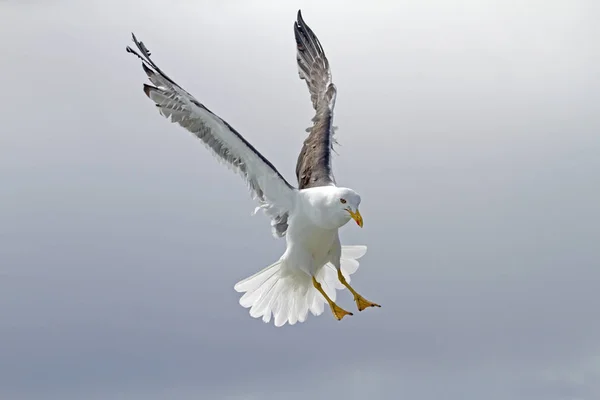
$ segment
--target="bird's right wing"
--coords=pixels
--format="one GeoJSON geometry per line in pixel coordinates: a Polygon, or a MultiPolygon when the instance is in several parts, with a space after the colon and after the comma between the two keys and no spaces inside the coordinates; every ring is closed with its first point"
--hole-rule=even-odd
{"type": "Polygon", "coordinates": [[[178,124],[198,137],[217,159],[242,176],[247,184],[253,196],[260,204],[257,209],[262,208],[272,219],[273,234],[278,238],[286,234],[288,214],[293,210],[296,189],[290,185],[270,162],[262,155],[232,127],[225,121],[212,112],[160,70],[150,57],[150,53],[143,43],[132,34],[138,52],[128,46],[126,50],[142,59],[142,66],[152,85],[144,84],[144,91],[149,98],[154,101],[159,112],[165,117],[178,124]]]}

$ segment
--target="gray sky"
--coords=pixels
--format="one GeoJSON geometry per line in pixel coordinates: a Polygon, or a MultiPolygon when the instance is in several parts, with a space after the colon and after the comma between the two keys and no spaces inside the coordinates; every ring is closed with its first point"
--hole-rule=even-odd
{"type": "MultiPolygon", "coordinates": [[[[0,70],[4,75],[0,111],[0,397],[4,399],[303,399],[307,398],[457,400],[592,400],[600,398],[600,207],[599,29],[594,1],[468,1],[322,2],[164,1],[26,1],[0,1],[0,70]],[[280,257],[286,243],[272,238],[266,216],[249,216],[255,206],[240,179],[218,163],[188,132],[162,119],[140,89],[146,81],[138,60],[124,52],[132,31],[147,44],[160,67],[248,138],[290,181],[312,111],[306,87],[297,77],[292,26],[298,7],[321,40],[331,64],[338,91],[335,120],[341,145],[334,166],[338,182],[361,192],[365,229],[349,224],[341,232],[344,244],[365,244],[370,248],[352,282],[361,294],[383,305],[338,322],[327,312],[300,325],[278,329],[249,317],[232,285],[280,257]]],[[[351,309],[351,296],[342,291],[339,303],[351,309]]]]}

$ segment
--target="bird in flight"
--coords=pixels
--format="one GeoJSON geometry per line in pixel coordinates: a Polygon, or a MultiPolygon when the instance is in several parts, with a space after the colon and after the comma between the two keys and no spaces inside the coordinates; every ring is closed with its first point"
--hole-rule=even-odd
{"type": "Polygon", "coordinates": [[[128,46],[126,50],[142,59],[142,67],[152,85],[143,84],[143,91],[155,104],[160,114],[195,135],[215,157],[243,178],[252,196],[259,204],[255,211],[262,210],[271,220],[272,232],[275,238],[286,238],[286,250],[278,260],[255,274],[235,284],[234,289],[243,294],[239,301],[243,307],[250,308],[249,314],[268,323],[273,318],[275,327],[305,321],[309,311],[315,316],[323,313],[326,301],[337,321],[352,313],[336,305],[336,290],[349,289],[359,311],[380,305],[367,300],[349,285],[350,277],[359,267],[358,259],[366,253],[366,246],[341,246],[338,230],[353,219],[361,228],[364,222],[359,209],[361,197],[355,190],[336,185],[331,162],[334,140],[333,114],[336,97],[336,87],[333,83],[328,60],[318,38],[305,22],[299,9],[294,27],[299,78],[307,84],[315,114],[297,161],[296,172],[298,187],[292,186],[265,157],[228,123],[211,111],[164,73],[152,60],[150,50],[132,34],[137,51],[128,46]]]}

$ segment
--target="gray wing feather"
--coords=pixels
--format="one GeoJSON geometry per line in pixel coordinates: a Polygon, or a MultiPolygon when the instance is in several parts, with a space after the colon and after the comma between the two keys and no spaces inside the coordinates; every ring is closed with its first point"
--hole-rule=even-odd
{"type": "Polygon", "coordinates": [[[311,96],[311,100],[316,113],[312,119],[313,125],[309,130],[309,134],[304,143],[297,162],[296,173],[300,189],[320,186],[335,185],[335,179],[332,172],[331,159],[334,142],[333,113],[337,91],[335,86],[332,82],[329,64],[319,40],[303,19],[300,11],[298,11],[297,20],[294,24],[294,31],[297,48],[297,58],[299,77],[306,82],[311,96]]]}
{"type": "Polygon", "coordinates": [[[132,36],[139,53],[128,46],[127,52],[134,54],[142,60],[142,66],[150,81],[154,86],[143,84],[144,92],[156,105],[162,115],[186,129],[199,138],[217,159],[242,176],[253,196],[260,204],[257,210],[262,208],[271,219],[273,236],[280,237],[286,235],[289,212],[293,209],[294,193],[296,191],[267,159],[261,154],[232,127],[202,104],[165,74],[150,58],[151,54],[142,42],[132,36]]]}

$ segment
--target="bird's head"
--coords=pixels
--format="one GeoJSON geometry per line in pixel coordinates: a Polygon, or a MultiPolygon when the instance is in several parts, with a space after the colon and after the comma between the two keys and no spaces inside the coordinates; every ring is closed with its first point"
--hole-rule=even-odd
{"type": "Polygon", "coordinates": [[[344,225],[352,219],[356,222],[358,226],[363,227],[363,219],[359,211],[359,207],[361,200],[361,196],[352,189],[344,188],[337,188],[330,198],[330,206],[334,213],[341,223],[341,225],[344,225]]]}

